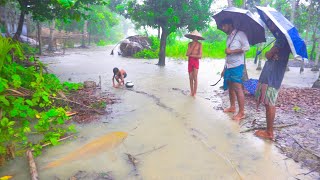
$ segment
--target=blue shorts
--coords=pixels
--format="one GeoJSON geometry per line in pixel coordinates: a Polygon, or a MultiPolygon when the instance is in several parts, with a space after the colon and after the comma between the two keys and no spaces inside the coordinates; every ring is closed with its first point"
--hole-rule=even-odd
{"type": "Polygon", "coordinates": [[[223,87],[225,91],[226,90],[228,89],[228,83],[231,82],[238,83],[242,84],[242,80],[243,74],[244,65],[242,65],[232,68],[227,69],[227,68],[225,69],[224,76],[224,83],[223,87]]]}

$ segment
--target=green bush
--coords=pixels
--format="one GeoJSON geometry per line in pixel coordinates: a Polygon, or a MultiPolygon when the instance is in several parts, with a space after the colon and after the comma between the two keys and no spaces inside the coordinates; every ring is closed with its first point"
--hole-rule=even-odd
{"type": "Polygon", "coordinates": [[[144,50],[140,51],[133,55],[133,57],[138,58],[151,59],[155,59],[159,57],[158,55],[159,53],[160,52],[149,49],[142,49],[144,50]]]}
{"type": "Polygon", "coordinates": [[[153,36],[151,36],[150,38],[149,36],[150,45],[151,49],[143,49],[143,50],[138,52],[133,55],[133,57],[138,58],[151,59],[155,59],[159,57],[160,41],[157,37],[153,36]]]}
{"type": "Polygon", "coordinates": [[[25,43],[21,43],[21,46],[23,53],[27,55],[31,55],[39,53],[39,49],[31,46],[30,45],[25,43]]]}
{"type": "Polygon", "coordinates": [[[218,27],[209,27],[206,31],[202,33],[202,34],[206,41],[207,42],[213,43],[219,41],[225,41],[225,40],[227,36],[224,32],[218,29],[216,28],[218,27]]]}
{"type": "Polygon", "coordinates": [[[108,45],[106,41],[102,40],[100,40],[95,44],[98,46],[104,46],[108,45]]]}
{"type": "Polygon", "coordinates": [[[28,149],[33,149],[36,156],[41,153],[42,144],[50,142],[53,145],[57,145],[60,138],[68,132],[75,132],[74,126],[67,127],[65,124],[69,119],[66,114],[68,107],[60,107],[56,102],[55,97],[64,89],[58,78],[52,74],[47,74],[43,73],[43,64],[38,60],[39,69],[33,66],[25,67],[15,62],[35,60],[33,56],[28,60],[21,52],[21,45],[6,38],[0,37],[0,110],[0,158],[7,157],[8,153],[18,153],[15,155],[21,155],[28,149]],[[14,147],[18,151],[10,152],[8,147],[14,147]],[[19,61],[15,61],[18,57],[19,61]]]}
{"type": "MultiPolygon", "coordinates": [[[[226,39],[221,41],[215,41],[211,43],[206,41],[201,41],[203,49],[203,58],[215,58],[219,59],[221,58],[225,58],[226,39]]],[[[188,43],[192,41],[176,41],[176,43],[167,46],[166,49],[166,56],[176,58],[183,59],[187,59],[186,53],[187,51],[188,43]]],[[[249,51],[246,52],[246,57],[249,58],[253,58],[255,57],[256,47],[252,46],[249,51]]]]}

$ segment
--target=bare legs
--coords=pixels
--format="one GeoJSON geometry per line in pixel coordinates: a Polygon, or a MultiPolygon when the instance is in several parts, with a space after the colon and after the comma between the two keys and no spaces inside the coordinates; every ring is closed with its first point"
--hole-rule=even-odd
{"type": "Polygon", "coordinates": [[[255,132],[255,135],[262,138],[269,139],[273,139],[274,136],[273,131],[273,127],[275,116],[276,110],[275,106],[267,105],[266,106],[266,113],[267,129],[265,130],[259,130],[255,132]]]}
{"type": "Polygon", "coordinates": [[[190,72],[189,73],[190,89],[191,92],[190,93],[191,96],[195,97],[195,96],[197,92],[198,81],[197,78],[198,73],[198,69],[192,68],[194,69],[190,72]]]}
{"type": "Polygon", "coordinates": [[[239,122],[241,119],[245,118],[244,109],[244,93],[242,88],[242,84],[238,83],[232,83],[234,82],[230,83],[229,84],[229,91],[230,107],[225,109],[224,108],[224,112],[234,112],[236,111],[235,102],[237,97],[237,99],[239,107],[239,111],[232,119],[239,122]]]}

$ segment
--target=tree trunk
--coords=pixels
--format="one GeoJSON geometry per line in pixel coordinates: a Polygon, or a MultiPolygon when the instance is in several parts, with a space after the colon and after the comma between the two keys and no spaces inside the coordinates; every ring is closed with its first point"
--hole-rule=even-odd
{"type": "Polygon", "coordinates": [[[320,88],[320,72],[318,78],[316,81],[315,81],[312,87],[313,88],[320,88]]]}
{"type": "Polygon", "coordinates": [[[4,23],[5,29],[5,33],[8,34],[8,30],[7,26],[8,22],[7,17],[7,10],[5,9],[7,9],[6,5],[4,5],[3,9],[4,13],[3,11],[4,17],[4,23]]]}
{"type": "MultiPolygon", "coordinates": [[[[256,69],[256,70],[261,71],[262,69],[261,61],[262,59],[262,52],[258,55],[257,59],[258,57],[258,65],[256,69]]],[[[256,53],[261,50],[262,50],[262,46],[260,43],[258,46],[257,44],[257,49],[256,53]]]]}
{"type": "MultiPolygon", "coordinates": [[[[88,29],[88,44],[90,47],[91,43],[91,28],[88,29]]],[[[88,22],[88,27],[89,27],[89,23],[91,22],[88,22]]]]}
{"type": "Polygon", "coordinates": [[[242,81],[246,81],[249,80],[248,73],[247,72],[246,61],[246,57],[244,60],[244,65],[243,74],[242,81]]]}
{"type": "Polygon", "coordinates": [[[51,23],[50,27],[50,31],[49,44],[48,51],[53,52],[54,50],[54,36],[55,24],[55,20],[52,20],[51,23]]]}
{"type": "Polygon", "coordinates": [[[13,38],[13,39],[18,40],[20,39],[20,35],[21,35],[24,22],[25,12],[23,9],[20,14],[20,16],[17,30],[13,38]]]}
{"type": "Polygon", "coordinates": [[[315,28],[313,32],[312,39],[312,49],[310,53],[310,58],[309,58],[311,61],[314,60],[312,55],[313,55],[315,50],[316,44],[316,38],[317,28],[315,28]]]}
{"type": "Polygon", "coordinates": [[[86,19],[84,22],[83,31],[82,38],[82,42],[80,47],[82,48],[86,48],[85,41],[85,40],[87,36],[87,32],[88,22],[86,19]]]}
{"type": "MultiPolygon", "coordinates": [[[[309,8],[308,11],[308,17],[307,24],[311,22],[311,18],[312,18],[314,17],[313,12],[313,8],[314,8],[313,4],[313,0],[310,0],[310,6],[307,8],[309,8]]],[[[308,39],[309,34],[310,26],[306,26],[306,30],[305,41],[306,47],[309,43],[309,37],[308,39]]],[[[310,58],[310,55],[309,56],[310,58]]]]}
{"type": "Polygon", "coordinates": [[[158,39],[160,39],[160,32],[161,34],[160,26],[158,26],[158,39]]]}
{"type": "Polygon", "coordinates": [[[160,44],[159,60],[157,64],[157,65],[161,66],[165,66],[165,62],[166,50],[166,44],[168,33],[166,29],[167,28],[161,27],[162,31],[161,35],[160,44]]]}
{"type": "Polygon", "coordinates": [[[292,23],[293,25],[294,23],[295,16],[296,6],[296,0],[291,0],[292,11],[291,12],[290,20],[292,23]]]}
{"type": "MultiPolygon", "coordinates": [[[[312,67],[311,71],[319,71],[319,65],[320,51],[320,39],[319,37],[318,49],[318,53],[317,51],[315,62],[314,67],[312,67]]],[[[320,78],[320,75],[319,76],[320,78]]]]}
{"type": "Polygon", "coordinates": [[[242,6],[243,9],[246,9],[246,0],[242,0],[244,1],[241,3],[243,3],[242,6]]]}
{"type": "Polygon", "coordinates": [[[228,7],[234,6],[233,5],[233,0],[228,0],[228,7]]]}
{"type": "Polygon", "coordinates": [[[38,38],[38,42],[39,54],[42,55],[42,49],[41,44],[42,46],[41,39],[41,27],[40,22],[37,22],[37,28],[38,38]]]}

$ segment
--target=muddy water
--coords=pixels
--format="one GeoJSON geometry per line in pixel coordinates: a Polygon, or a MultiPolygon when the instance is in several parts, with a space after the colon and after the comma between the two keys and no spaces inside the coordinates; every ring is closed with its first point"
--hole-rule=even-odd
{"type": "MultiPolygon", "coordinates": [[[[112,106],[113,114],[103,117],[100,121],[89,125],[78,125],[78,138],[68,142],[64,142],[63,145],[46,149],[41,157],[35,159],[39,168],[40,179],[53,179],[57,176],[61,179],[66,179],[80,170],[85,170],[89,172],[111,172],[115,179],[222,179],[294,179],[299,173],[309,172],[305,169],[301,169],[299,165],[279,153],[278,149],[273,144],[254,137],[251,133],[239,134],[239,126],[230,120],[231,116],[213,108],[214,104],[221,101],[214,93],[222,83],[214,87],[208,86],[219,79],[219,73],[223,66],[223,62],[204,60],[200,61],[198,96],[194,98],[188,96],[189,85],[186,62],[168,60],[165,68],[155,66],[156,60],[141,60],[124,58],[109,55],[110,49],[104,48],[93,50],[76,50],[68,55],[61,57],[44,58],[44,62],[49,63],[49,68],[63,80],[71,79],[72,81],[81,82],[85,80],[93,80],[97,82],[100,75],[102,80],[102,89],[114,93],[122,99],[120,103],[112,106]],[[98,154],[94,157],[89,159],[82,159],[64,164],[58,167],[45,170],[41,170],[46,164],[58,159],[89,142],[103,135],[115,131],[122,131],[130,133],[124,143],[112,149],[107,149],[104,153],[98,154]],[[133,89],[112,89],[112,70],[115,66],[126,69],[128,75],[127,80],[131,80],[135,85],[133,89]],[[133,154],[137,159],[138,164],[136,169],[131,165],[125,153],[133,154]],[[138,155],[145,152],[149,153],[138,155]]],[[[18,166],[14,166],[12,161],[6,169],[0,169],[0,175],[14,174],[15,179],[28,179],[28,170],[26,160],[23,158],[15,160],[18,166]]],[[[315,80],[318,75],[307,72],[302,77],[296,76],[303,86],[310,85],[303,79],[306,74],[315,80]]],[[[259,75],[255,70],[248,71],[252,77],[259,75]]],[[[311,179],[307,176],[302,177],[306,179],[311,179]]],[[[288,82],[290,86],[291,75],[288,82]]]]}

